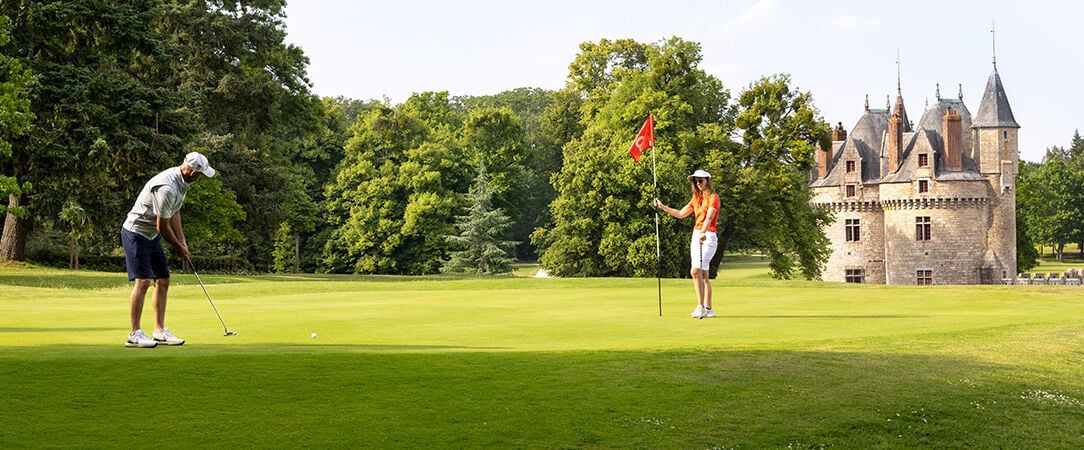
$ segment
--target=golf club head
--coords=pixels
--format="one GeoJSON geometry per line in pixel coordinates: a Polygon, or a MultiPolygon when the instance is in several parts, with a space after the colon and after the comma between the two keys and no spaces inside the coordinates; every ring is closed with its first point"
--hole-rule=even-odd
{"type": "Polygon", "coordinates": [[[237,334],[237,331],[228,331],[224,333],[224,336],[233,336],[237,334]]]}

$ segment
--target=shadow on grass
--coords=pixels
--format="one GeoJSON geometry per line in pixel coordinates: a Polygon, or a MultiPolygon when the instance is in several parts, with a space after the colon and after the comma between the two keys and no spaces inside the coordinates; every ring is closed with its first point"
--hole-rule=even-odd
{"type": "Polygon", "coordinates": [[[9,333],[23,333],[34,332],[57,333],[92,332],[111,331],[119,329],[116,327],[0,327],[0,334],[9,333]]]}
{"type": "Polygon", "coordinates": [[[39,271],[26,273],[0,274],[0,285],[4,285],[58,289],[108,289],[129,286],[127,275],[90,272],[83,273],[72,271],[68,271],[61,274],[52,274],[39,271]]]}
{"type": "MultiPolygon", "coordinates": [[[[194,357],[244,357],[270,354],[282,356],[295,355],[368,353],[375,354],[491,352],[506,352],[510,347],[490,347],[442,345],[352,344],[323,344],[316,340],[311,344],[287,343],[265,343],[255,344],[231,343],[232,337],[213,343],[194,343],[190,341],[180,346],[161,345],[151,348],[128,348],[123,345],[123,339],[118,339],[115,345],[58,344],[15,346],[0,346],[0,360],[12,359],[60,360],[118,358],[123,359],[149,357],[157,358],[194,357]]],[[[33,332],[64,332],[70,330],[64,329],[32,328],[0,328],[0,333],[33,332]]],[[[75,332],[113,330],[113,328],[89,329],[71,329],[75,332]]]]}
{"type": "Polygon", "coordinates": [[[920,318],[937,317],[932,315],[891,314],[875,315],[828,315],[807,314],[803,315],[721,315],[716,317],[723,319],[808,319],[812,320],[819,319],[901,319],[920,318]]]}
{"type": "Polygon", "coordinates": [[[604,448],[823,447],[864,448],[1079,448],[1084,445],[1084,389],[1079,378],[957,356],[815,351],[642,351],[509,352],[461,351],[455,346],[340,346],[252,345],[204,354],[175,352],[176,357],[154,357],[185,348],[126,351],[103,347],[76,349],[81,356],[70,358],[20,358],[9,352],[0,355],[0,424],[0,447],[111,447],[135,445],[153,436],[157,444],[169,447],[271,447],[604,448]],[[170,421],[144,420],[159,405],[167,405],[170,421]],[[99,352],[99,358],[86,357],[82,352],[99,352]]]}

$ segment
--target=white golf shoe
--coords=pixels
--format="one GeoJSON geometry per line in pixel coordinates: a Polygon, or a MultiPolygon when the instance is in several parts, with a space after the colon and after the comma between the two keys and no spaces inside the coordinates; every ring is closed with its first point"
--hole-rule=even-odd
{"type": "Polygon", "coordinates": [[[146,335],[141,329],[137,329],[135,333],[129,335],[124,346],[131,348],[152,348],[157,346],[159,342],[157,342],[146,335]]]}
{"type": "Polygon", "coordinates": [[[712,308],[706,308],[704,313],[702,317],[707,318],[714,318],[717,316],[712,308]]]}
{"type": "Polygon", "coordinates": [[[706,312],[706,310],[702,305],[698,305],[696,309],[691,313],[691,316],[698,319],[703,317],[706,312]]]}
{"type": "Polygon", "coordinates": [[[162,332],[157,332],[153,334],[154,340],[158,343],[165,345],[183,345],[185,341],[182,339],[178,338],[171,333],[168,328],[164,328],[162,332]]]}

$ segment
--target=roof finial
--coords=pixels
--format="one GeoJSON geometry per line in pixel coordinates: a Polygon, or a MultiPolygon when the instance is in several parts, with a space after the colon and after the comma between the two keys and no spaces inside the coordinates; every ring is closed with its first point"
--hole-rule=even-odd
{"type": "Polygon", "coordinates": [[[866,112],[868,112],[870,108],[869,107],[869,96],[870,95],[866,94],[865,99],[865,103],[864,108],[866,112]]]}
{"type": "Polygon", "coordinates": [[[992,60],[995,71],[996,69],[996,24],[995,19],[992,19],[992,27],[991,31],[992,35],[992,60]]]}
{"type": "Polygon", "coordinates": [[[962,83],[959,83],[958,86],[959,86],[959,90],[958,97],[961,102],[963,101],[963,94],[962,87],[962,83]]]}
{"type": "Polygon", "coordinates": [[[939,102],[941,100],[941,96],[939,87],[939,83],[937,83],[935,84],[936,88],[935,92],[936,98],[939,102]]]}
{"type": "Polygon", "coordinates": [[[897,45],[897,59],[896,63],[897,65],[897,84],[898,94],[902,96],[901,81],[900,58],[899,48],[897,45]]]}

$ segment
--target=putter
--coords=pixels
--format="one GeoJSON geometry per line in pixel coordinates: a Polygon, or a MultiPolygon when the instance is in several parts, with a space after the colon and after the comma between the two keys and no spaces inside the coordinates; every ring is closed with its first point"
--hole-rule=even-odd
{"type": "Polygon", "coordinates": [[[224,329],[224,336],[233,336],[237,334],[237,331],[229,331],[212,299],[207,290],[204,284],[198,274],[193,262],[190,259],[188,262],[203,291],[219,319],[224,329]]]}
{"type": "MultiPolygon", "coordinates": [[[[699,243],[700,261],[700,265],[698,269],[703,266],[703,240],[700,240],[699,243]]],[[[702,319],[704,318],[704,314],[703,314],[697,319],[702,319]]]]}

